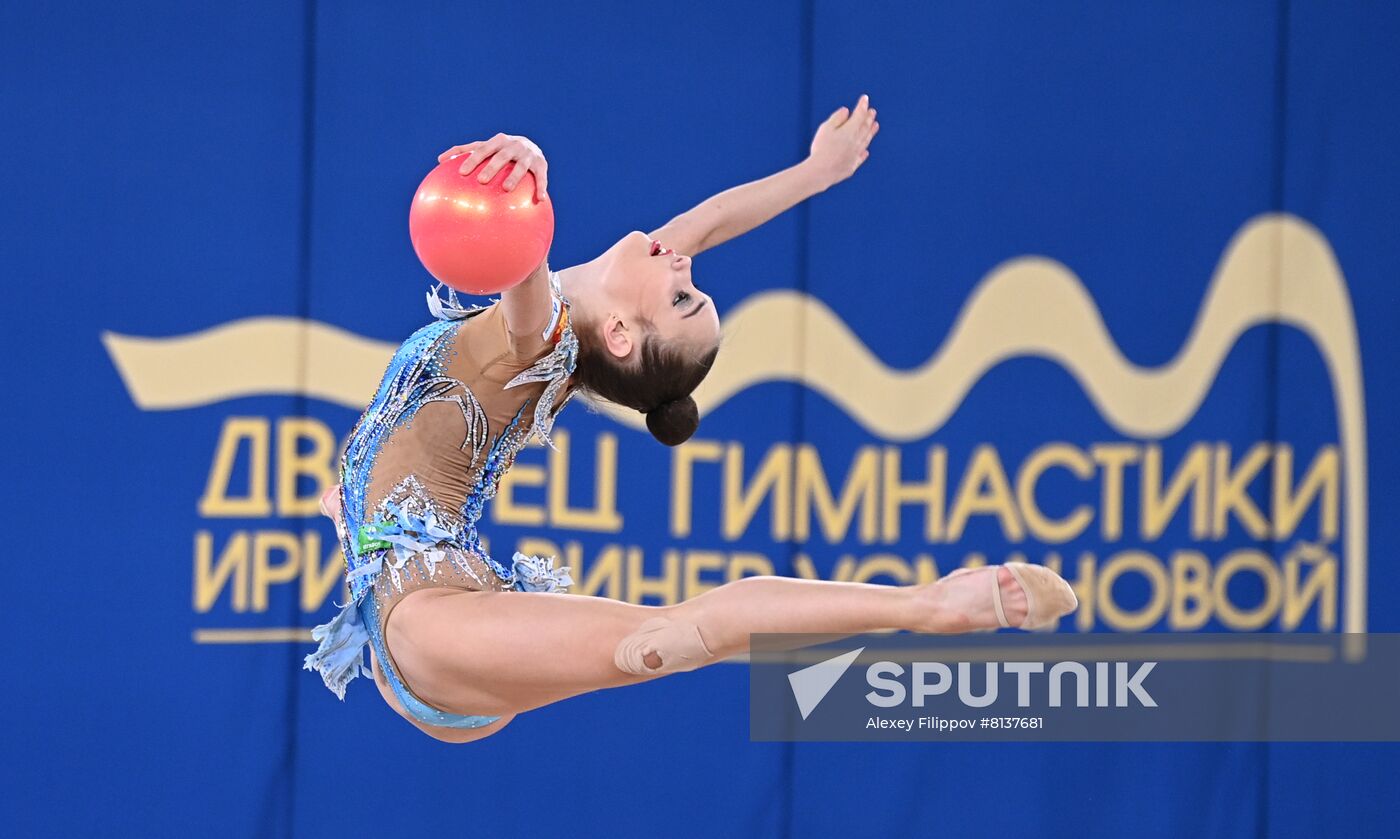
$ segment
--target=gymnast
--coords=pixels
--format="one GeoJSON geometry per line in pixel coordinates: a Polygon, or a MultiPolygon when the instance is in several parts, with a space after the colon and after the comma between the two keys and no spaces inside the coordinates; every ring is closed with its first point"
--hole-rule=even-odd
{"type": "MultiPolygon", "coordinates": [[[[375,395],[348,439],[339,484],[326,494],[321,509],[335,520],[347,567],[350,601],[333,620],[312,632],[320,646],[305,661],[339,697],[362,670],[364,646],[371,647],[372,675],[389,706],[436,740],[464,743],[491,735],[521,713],[577,695],[692,670],[747,651],[751,633],[854,634],[885,629],[938,633],[1052,625],[1078,605],[1068,585],[1046,567],[1021,563],[960,570],[933,583],[905,587],[771,577],[742,578],[675,605],[654,607],[564,593],[570,577],[550,559],[515,554],[508,568],[487,554],[477,529],[483,509],[521,449],[531,437],[547,443],[556,416],[575,393],[641,412],[652,435],[666,446],[680,445],[696,431],[700,417],[691,393],[706,376],[720,348],[720,320],[713,300],[692,281],[692,256],[734,238],[852,175],[869,156],[868,146],[880,127],[867,96],[851,108],[840,108],[818,127],[806,160],[771,176],[722,192],[649,233],[631,232],[591,262],[551,272],[546,262],[491,306],[464,308],[454,296],[428,295],[435,319],[399,346],[375,395]]],[[[486,182],[512,161],[516,164],[503,186],[512,190],[531,172],[541,195],[547,189],[547,163],[538,146],[523,137],[499,136],[447,149],[438,160],[463,155],[462,174],[487,161],[478,176],[486,182]]]]}

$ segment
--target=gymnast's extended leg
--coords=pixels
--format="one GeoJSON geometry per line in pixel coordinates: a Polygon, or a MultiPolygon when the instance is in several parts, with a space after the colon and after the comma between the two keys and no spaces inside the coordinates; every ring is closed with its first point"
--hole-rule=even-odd
{"type": "Polygon", "coordinates": [[[1024,581],[1002,566],[951,576],[929,585],[905,587],[761,577],[738,580],[675,606],[651,607],[575,595],[425,589],[411,594],[393,611],[385,635],[400,674],[421,699],[444,710],[463,714],[502,715],[518,713],[589,691],[629,684],[709,664],[748,650],[750,633],[814,633],[844,635],[886,629],[952,633],[1020,623],[1027,618],[1028,600],[1024,581]],[[994,606],[993,578],[1000,594],[1001,621],[994,606]]]}

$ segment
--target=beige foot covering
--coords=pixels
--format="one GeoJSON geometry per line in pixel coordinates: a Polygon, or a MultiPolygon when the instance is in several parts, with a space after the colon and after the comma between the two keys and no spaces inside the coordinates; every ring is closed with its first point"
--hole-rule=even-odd
{"type": "MultiPolygon", "coordinates": [[[[1076,596],[1067,582],[1047,567],[1018,562],[1008,562],[1003,565],[1012,575],[1026,595],[1028,612],[1018,628],[1027,629],[1044,628],[1055,624],[1061,617],[1074,611],[1078,605],[1076,596]]],[[[999,584],[994,573],[992,579],[995,612],[1002,626],[1010,626],[1005,616],[1001,601],[999,584]]]]}
{"type": "Polygon", "coordinates": [[[694,670],[715,658],[704,642],[696,625],[659,617],[647,620],[620,642],[615,651],[614,661],[619,670],[634,675],[657,675],[694,670]],[[649,667],[646,661],[648,657],[661,661],[658,667],[649,667]]]}

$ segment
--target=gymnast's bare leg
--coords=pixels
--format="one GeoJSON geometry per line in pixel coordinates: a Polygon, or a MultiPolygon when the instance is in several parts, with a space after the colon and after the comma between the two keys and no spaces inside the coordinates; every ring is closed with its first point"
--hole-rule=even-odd
{"type": "MultiPolygon", "coordinates": [[[[667,674],[711,664],[748,650],[750,633],[811,633],[846,635],[891,628],[932,633],[954,633],[998,627],[989,575],[996,574],[1005,624],[1018,625],[1027,617],[1028,602],[1024,588],[1005,567],[989,567],[920,586],[903,587],[758,576],[733,582],[672,607],[640,606],[597,597],[537,593],[464,591],[436,587],[412,593],[393,611],[386,629],[387,645],[400,674],[420,699],[443,710],[465,714],[502,716],[502,720],[480,730],[439,729],[409,720],[430,735],[453,743],[479,739],[503,727],[511,716],[589,691],[633,684],[667,674]]],[[[379,678],[385,698],[398,709],[391,693],[379,678]]]]}

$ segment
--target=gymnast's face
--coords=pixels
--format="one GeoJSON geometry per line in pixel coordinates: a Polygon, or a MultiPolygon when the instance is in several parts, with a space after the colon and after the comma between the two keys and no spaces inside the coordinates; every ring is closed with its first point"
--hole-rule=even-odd
{"type": "Polygon", "coordinates": [[[608,266],[601,279],[604,290],[616,311],[616,316],[625,328],[623,336],[609,334],[608,347],[616,356],[626,357],[645,324],[650,324],[657,338],[691,348],[699,357],[718,345],[720,334],[719,317],[713,300],[695,286],[692,278],[690,257],[674,253],[664,243],[651,240],[646,233],[635,231],[622,239],[607,254],[608,266]]]}

